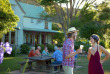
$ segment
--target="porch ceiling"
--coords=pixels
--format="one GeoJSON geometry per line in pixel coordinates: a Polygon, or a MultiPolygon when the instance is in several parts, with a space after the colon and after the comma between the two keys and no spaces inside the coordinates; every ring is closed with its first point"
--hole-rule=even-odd
{"type": "Polygon", "coordinates": [[[29,28],[23,28],[24,31],[31,31],[38,32],[42,32],[55,33],[62,33],[64,32],[53,30],[45,29],[41,29],[29,28]]]}

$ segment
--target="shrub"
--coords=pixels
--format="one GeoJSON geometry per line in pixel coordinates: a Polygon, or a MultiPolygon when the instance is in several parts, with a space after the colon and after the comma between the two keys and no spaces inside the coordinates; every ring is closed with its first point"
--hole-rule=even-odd
{"type": "Polygon", "coordinates": [[[105,46],[105,42],[104,41],[100,41],[100,43],[99,44],[103,46],[104,48],[105,46]]]}
{"type": "Polygon", "coordinates": [[[49,52],[53,52],[54,50],[54,45],[50,44],[47,44],[47,49],[48,47],[49,52]]]}
{"type": "Polygon", "coordinates": [[[28,54],[30,49],[30,47],[26,44],[22,44],[20,47],[20,49],[21,53],[26,54],[28,54]]]}
{"type": "Polygon", "coordinates": [[[76,41],[75,44],[75,48],[76,50],[79,49],[80,45],[84,45],[83,51],[86,51],[87,54],[88,50],[88,49],[91,45],[90,46],[89,41],[82,42],[80,41],[76,41]]]}
{"type": "Polygon", "coordinates": [[[75,47],[73,48],[78,49],[79,49],[80,45],[84,45],[84,43],[80,41],[76,41],[74,45],[75,47]]]}
{"type": "Polygon", "coordinates": [[[61,47],[63,47],[63,44],[62,43],[58,43],[57,45],[56,43],[56,46],[61,47]]]}

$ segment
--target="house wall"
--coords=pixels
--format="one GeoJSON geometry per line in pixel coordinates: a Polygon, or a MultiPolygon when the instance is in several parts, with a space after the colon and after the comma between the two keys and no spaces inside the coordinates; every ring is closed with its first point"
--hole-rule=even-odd
{"type": "MultiPolygon", "coordinates": [[[[45,29],[45,20],[40,20],[40,23],[39,21],[38,23],[39,19],[34,18],[24,17],[23,18],[24,22],[23,20],[23,27],[26,28],[32,28],[36,29],[34,28],[39,29],[45,29]],[[31,20],[33,19],[33,23],[31,20]]],[[[52,23],[50,22],[48,22],[48,29],[50,29],[51,31],[52,27],[52,23]]]]}
{"type": "Polygon", "coordinates": [[[49,45],[50,44],[52,43],[52,34],[48,34],[47,36],[48,38],[47,40],[49,45]]]}
{"type": "Polygon", "coordinates": [[[20,27],[20,30],[16,30],[15,33],[15,45],[19,45],[18,46],[22,44],[23,44],[24,40],[23,42],[23,17],[24,13],[23,12],[18,5],[15,0],[10,0],[11,5],[12,4],[15,4],[15,6],[13,10],[14,10],[14,14],[18,16],[20,20],[19,21],[17,24],[18,24],[17,27],[20,27]]]}

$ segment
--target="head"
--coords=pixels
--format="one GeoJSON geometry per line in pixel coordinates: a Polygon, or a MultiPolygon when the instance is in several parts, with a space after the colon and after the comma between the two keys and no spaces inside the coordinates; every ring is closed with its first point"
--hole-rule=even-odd
{"type": "Polygon", "coordinates": [[[35,50],[35,47],[31,47],[31,50],[35,50]]]}
{"type": "Polygon", "coordinates": [[[99,36],[95,34],[93,34],[90,38],[90,40],[91,44],[95,44],[95,43],[99,44],[99,36]]]}
{"type": "Polygon", "coordinates": [[[54,50],[58,50],[58,47],[56,46],[55,45],[54,50]]]}
{"type": "Polygon", "coordinates": [[[39,50],[41,50],[41,47],[39,46],[36,48],[39,50]]]}
{"type": "Polygon", "coordinates": [[[44,50],[47,50],[47,47],[45,47],[44,50]]]}
{"type": "Polygon", "coordinates": [[[76,39],[77,37],[77,32],[80,31],[75,29],[77,28],[74,27],[72,27],[68,29],[68,33],[67,34],[68,38],[71,38],[76,39]]]}
{"type": "Polygon", "coordinates": [[[75,40],[77,37],[77,32],[72,32],[74,33],[68,33],[68,38],[73,38],[75,40]]]}

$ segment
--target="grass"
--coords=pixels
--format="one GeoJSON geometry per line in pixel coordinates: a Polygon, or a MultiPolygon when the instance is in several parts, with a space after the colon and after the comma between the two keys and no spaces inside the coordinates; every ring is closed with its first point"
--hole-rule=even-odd
{"type": "Polygon", "coordinates": [[[4,63],[0,64],[0,74],[2,74],[2,73],[7,71],[8,67],[11,71],[20,69],[20,64],[19,66],[18,62],[25,61],[27,60],[23,59],[23,57],[28,57],[26,55],[24,56],[12,57],[8,57],[4,58],[3,62],[4,63]]]}
{"type": "MultiPolygon", "coordinates": [[[[6,72],[6,71],[9,67],[11,71],[15,70],[19,70],[20,68],[20,64],[19,66],[18,62],[25,61],[26,61],[26,60],[22,58],[27,57],[27,55],[23,55],[23,56],[12,57],[8,57],[4,58],[3,62],[4,63],[0,64],[0,74],[4,74],[2,73],[6,72]]],[[[75,71],[74,70],[74,74],[88,74],[88,62],[87,57],[78,57],[78,61],[77,64],[78,66],[82,66],[82,68],[80,68],[75,71]]],[[[105,73],[103,74],[110,74],[110,59],[108,60],[107,61],[103,63],[103,68],[105,73]]]]}
{"type": "MultiPolygon", "coordinates": [[[[77,69],[79,70],[74,71],[74,74],[88,74],[88,62],[87,57],[78,57],[78,60],[77,64],[78,66],[82,66],[82,68],[77,69]]],[[[103,65],[104,73],[105,74],[110,74],[110,59],[109,59],[102,64],[103,65]]],[[[102,58],[103,60],[103,57],[102,58]]]]}

